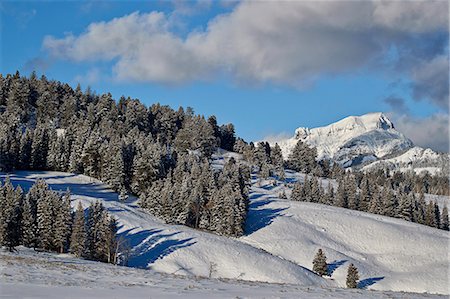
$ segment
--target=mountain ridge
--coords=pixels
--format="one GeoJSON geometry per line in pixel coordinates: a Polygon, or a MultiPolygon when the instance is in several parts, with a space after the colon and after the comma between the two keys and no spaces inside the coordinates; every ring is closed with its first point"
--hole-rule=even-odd
{"type": "MultiPolygon", "coordinates": [[[[282,150],[285,160],[299,140],[311,146],[317,148],[318,160],[328,159],[333,161],[346,168],[351,167],[360,168],[371,164],[377,161],[378,166],[384,166],[381,161],[388,158],[391,159],[404,154],[413,149],[415,149],[409,155],[414,157],[414,162],[420,164],[420,153],[425,155],[423,160],[429,162],[434,165],[438,158],[443,155],[437,153],[430,149],[424,149],[414,145],[414,143],[402,133],[396,130],[393,122],[383,112],[375,112],[357,116],[349,116],[328,125],[314,128],[300,127],[296,129],[293,137],[279,141],[278,143],[282,150]]],[[[393,163],[393,160],[389,161],[389,165],[391,169],[401,168],[396,165],[404,162],[400,159],[399,163],[393,163]]]]}

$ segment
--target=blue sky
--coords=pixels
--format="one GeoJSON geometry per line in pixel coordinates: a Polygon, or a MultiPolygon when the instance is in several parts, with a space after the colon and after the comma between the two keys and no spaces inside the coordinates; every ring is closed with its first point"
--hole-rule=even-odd
{"type": "Polygon", "coordinates": [[[384,6],[354,2],[314,3],[287,2],[272,8],[273,3],[240,2],[180,1],[59,2],[1,2],[1,74],[12,73],[17,70],[26,75],[33,70],[50,78],[66,82],[74,86],[79,82],[84,87],[90,86],[99,93],[111,92],[116,99],[122,95],[138,98],[148,105],[157,102],[174,106],[192,106],[197,113],[217,116],[220,123],[233,122],[239,135],[248,140],[258,140],[270,135],[291,134],[299,126],[313,127],[328,124],[346,116],[381,111],[388,113],[400,129],[418,144],[444,150],[448,147],[448,131],[441,132],[448,124],[448,85],[448,74],[442,77],[442,72],[448,71],[448,44],[448,15],[428,17],[422,10],[448,11],[447,2],[417,2],[411,4],[384,6]],[[417,129],[419,125],[433,135],[433,130],[440,131],[439,142],[417,129]]]}

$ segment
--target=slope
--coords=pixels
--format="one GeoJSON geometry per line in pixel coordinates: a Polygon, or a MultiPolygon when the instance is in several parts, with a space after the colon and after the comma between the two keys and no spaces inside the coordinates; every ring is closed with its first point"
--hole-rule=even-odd
{"type": "MultiPolygon", "coordinates": [[[[342,289],[337,288],[333,289],[317,287],[304,287],[288,284],[274,284],[229,280],[207,279],[195,277],[191,278],[163,274],[148,270],[117,266],[72,258],[68,255],[64,255],[34,252],[30,249],[18,248],[18,252],[12,253],[0,251],[0,296],[7,298],[40,298],[44,299],[77,298],[95,299],[126,298],[190,298],[194,299],[211,298],[342,298],[348,299],[353,298],[405,298],[405,293],[383,292],[342,289]]],[[[443,296],[417,294],[408,294],[408,298],[446,298],[443,296]]]]}
{"type": "MultiPolygon", "coordinates": [[[[360,286],[378,290],[388,290],[439,293],[449,294],[448,283],[448,267],[449,263],[448,246],[450,240],[448,232],[401,220],[367,213],[312,203],[294,202],[278,199],[278,193],[285,189],[286,193],[291,193],[283,184],[275,187],[267,181],[258,187],[255,178],[251,193],[252,198],[247,229],[248,234],[240,240],[273,254],[307,267],[312,267],[313,256],[320,247],[324,250],[328,258],[330,272],[338,285],[344,286],[347,267],[352,262],[358,267],[361,278],[360,286]]],[[[302,176],[294,173],[287,173],[292,181],[302,176]]]]}
{"type": "MultiPolygon", "coordinates": [[[[62,190],[70,189],[74,207],[80,201],[85,207],[94,201],[101,200],[110,213],[116,217],[120,227],[119,234],[127,239],[130,245],[131,255],[128,262],[129,266],[140,268],[149,268],[159,272],[191,276],[214,277],[278,283],[290,283],[307,286],[322,286],[333,285],[333,283],[321,278],[310,271],[296,264],[277,257],[232,238],[221,237],[213,234],[192,229],[184,226],[167,225],[136,207],[136,199],[132,198],[126,203],[118,202],[118,195],[99,181],[86,176],[59,172],[17,172],[10,176],[11,180],[15,185],[19,184],[25,189],[29,189],[36,179],[44,178],[53,190],[62,190]]],[[[4,180],[4,174],[0,178],[4,180]]]]}

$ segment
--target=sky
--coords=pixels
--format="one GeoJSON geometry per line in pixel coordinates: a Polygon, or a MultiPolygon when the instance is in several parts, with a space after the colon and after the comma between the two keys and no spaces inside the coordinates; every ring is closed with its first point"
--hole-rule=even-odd
{"type": "Polygon", "coordinates": [[[122,95],[138,98],[147,105],[159,102],[176,108],[190,106],[200,115],[216,115],[219,123],[234,123],[237,135],[249,141],[292,136],[297,127],[315,127],[329,124],[347,116],[382,111],[390,117],[398,129],[418,145],[448,152],[449,136],[449,45],[449,1],[264,1],[154,1],[4,1],[0,3],[1,29],[0,74],[14,73],[18,69],[24,76],[33,72],[75,86],[79,83],[85,89],[88,85],[99,94],[109,92],[117,99],[122,95]]]}

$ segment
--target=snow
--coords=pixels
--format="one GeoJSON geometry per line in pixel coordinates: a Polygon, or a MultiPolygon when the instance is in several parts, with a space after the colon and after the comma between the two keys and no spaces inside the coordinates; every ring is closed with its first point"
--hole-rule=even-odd
{"type": "Polygon", "coordinates": [[[72,206],[75,207],[79,201],[86,207],[92,202],[100,199],[109,212],[117,218],[120,228],[119,233],[129,240],[133,254],[129,260],[129,266],[141,268],[150,268],[160,272],[192,276],[201,276],[206,277],[210,275],[211,266],[215,264],[212,277],[281,283],[290,283],[307,286],[327,286],[333,283],[317,276],[310,271],[296,264],[277,257],[232,238],[228,238],[178,225],[168,225],[136,207],[136,199],[131,198],[125,203],[118,202],[118,195],[96,180],[86,176],[60,172],[17,172],[10,176],[12,184],[19,184],[25,189],[30,188],[34,181],[40,177],[45,179],[52,189],[64,191],[69,187],[73,199],[72,206]]]}
{"type": "Polygon", "coordinates": [[[412,147],[412,142],[399,132],[395,130],[394,126],[390,120],[383,114],[378,112],[359,116],[349,116],[335,123],[326,126],[311,129],[307,128],[298,128],[295,132],[295,136],[289,139],[278,142],[286,159],[298,141],[301,140],[309,145],[317,148],[319,160],[325,158],[334,159],[341,164],[351,165],[351,161],[357,159],[372,159],[366,157],[382,157],[397,151],[407,149],[412,147]]]}
{"type": "Polygon", "coordinates": [[[401,154],[397,156],[387,159],[380,160],[363,167],[362,169],[363,171],[375,169],[379,167],[383,168],[400,170],[404,172],[409,171],[414,171],[417,175],[423,172],[427,172],[433,175],[438,174],[441,170],[442,166],[440,160],[444,155],[439,154],[428,148],[426,149],[416,146],[401,154]],[[428,165],[435,165],[433,166],[426,166],[422,167],[419,165],[428,165]]]}
{"type": "MultiPolygon", "coordinates": [[[[31,172],[21,171],[11,175],[12,182],[28,189],[38,177],[44,178],[52,189],[64,191],[70,189],[74,207],[80,201],[85,207],[94,201],[101,200],[105,206],[118,220],[120,228],[119,233],[129,241],[131,248],[130,268],[120,267],[80,260],[73,260],[62,270],[56,268],[47,273],[47,268],[52,266],[42,262],[37,265],[17,262],[11,271],[20,275],[4,276],[0,283],[2,290],[19,297],[23,294],[34,294],[45,298],[52,289],[59,295],[65,285],[71,286],[74,297],[105,297],[109,294],[119,297],[151,295],[159,298],[177,296],[201,298],[212,291],[219,297],[309,297],[385,297],[386,290],[448,294],[448,251],[449,233],[444,231],[397,219],[317,204],[294,202],[279,199],[278,194],[284,189],[289,196],[290,189],[282,185],[273,187],[267,180],[260,187],[255,177],[251,189],[251,203],[247,225],[247,235],[240,238],[227,238],[177,225],[168,225],[138,208],[136,198],[130,197],[126,203],[118,202],[118,195],[98,180],[82,175],[58,172],[31,172]],[[383,294],[360,290],[348,291],[337,288],[344,285],[347,266],[351,261],[358,267],[364,287],[373,290],[382,290],[383,294]],[[321,278],[311,272],[313,257],[318,248],[323,248],[334,269],[331,278],[321,278]],[[284,285],[263,284],[259,282],[280,283],[284,285]],[[213,280],[199,279],[210,276],[213,280]],[[81,271],[76,264],[81,263],[81,271]]],[[[236,154],[224,152],[214,156],[213,166],[219,168],[229,158],[242,159],[236,154]]],[[[287,181],[304,180],[304,175],[287,171],[287,181]]],[[[38,259],[43,255],[45,259],[56,258],[40,254],[29,258],[38,259]]],[[[329,183],[336,185],[335,181],[322,179],[323,186],[329,183]]],[[[398,293],[389,293],[388,297],[403,297],[398,293]]],[[[71,259],[66,255],[57,255],[58,259],[71,259]]],[[[3,255],[0,262],[5,263],[3,255]]]]}
{"type": "MultiPolygon", "coordinates": [[[[76,298],[93,298],[97,299],[126,298],[184,298],[188,299],[225,298],[309,298],[313,299],[322,298],[406,298],[404,293],[366,291],[367,290],[327,289],[315,287],[305,287],[289,284],[271,284],[230,280],[208,279],[197,277],[191,277],[187,278],[173,275],[167,275],[148,270],[117,266],[74,258],[66,254],[37,253],[30,249],[19,247],[17,253],[11,253],[0,250],[0,296],[7,298],[41,298],[45,299],[76,298]]],[[[408,293],[407,298],[444,298],[444,296],[408,293]]]]}
{"type": "Polygon", "coordinates": [[[370,289],[440,293],[448,294],[449,236],[448,232],[406,221],[367,213],[312,203],[296,202],[278,199],[277,195],[286,187],[282,186],[274,187],[266,181],[260,188],[254,183],[251,192],[252,202],[249,216],[250,220],[248,228],[251,234],[240,239],[254,246],[261,248],[268,252],[307,267],[312,267],[311,262],[317,250],[322,247],[328,259],[335,267],[332,277],[339,286],[344,286],[347,267],[351,262],[357,266],[364,284],[368,284],[370,289]]]}

